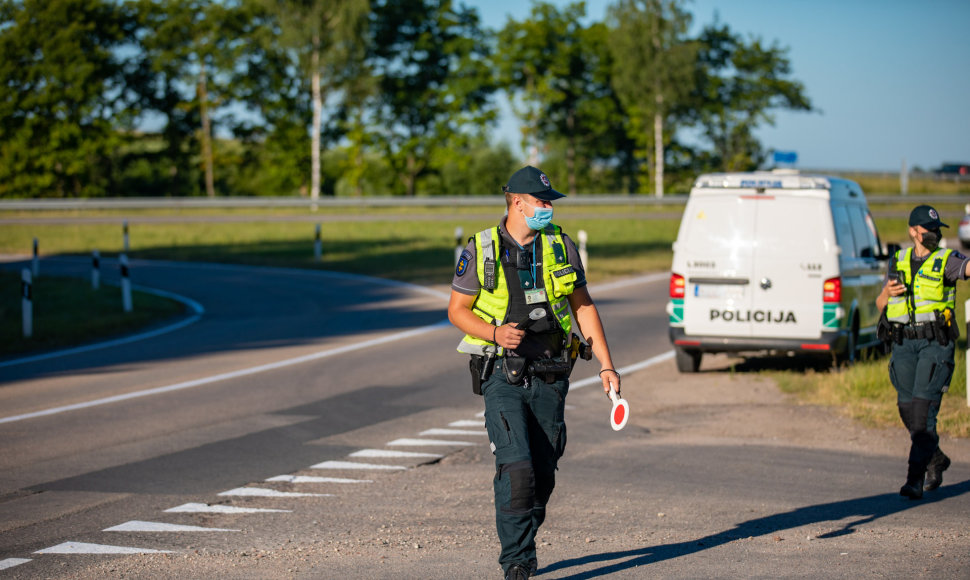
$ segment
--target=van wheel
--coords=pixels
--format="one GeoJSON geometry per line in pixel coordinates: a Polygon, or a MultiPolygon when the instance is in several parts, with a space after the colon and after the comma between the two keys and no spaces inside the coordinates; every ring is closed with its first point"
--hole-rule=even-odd
{"type": "Polygon", "coordinates": [[[700,351],[691,351],[685,350],[679,347],[674,347],[677,369],[682,373],[695,373],[699,370],[702,354],[700,351]]]}

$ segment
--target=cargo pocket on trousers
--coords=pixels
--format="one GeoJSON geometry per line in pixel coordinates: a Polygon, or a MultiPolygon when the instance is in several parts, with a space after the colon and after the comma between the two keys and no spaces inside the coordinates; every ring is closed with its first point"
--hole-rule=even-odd
{"type": "Polygon", "coordinates": [[[511,430],[507,421],[500,411],[486,411],[485,416],[486,429],[490,442],[491,451],[495,454],[500,450],[510,446],[512,442],[512,437],[511,430]]]}

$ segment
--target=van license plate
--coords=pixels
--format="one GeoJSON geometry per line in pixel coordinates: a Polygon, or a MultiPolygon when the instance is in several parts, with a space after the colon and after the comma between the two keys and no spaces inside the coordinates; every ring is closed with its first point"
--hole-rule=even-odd
{"type": "Polygon", "coordinates": [[[694,284],[694,296],[700,298],[725,299],[738,299],[743,297],[743,287],[738,285],[706,284],[694,284]]]}

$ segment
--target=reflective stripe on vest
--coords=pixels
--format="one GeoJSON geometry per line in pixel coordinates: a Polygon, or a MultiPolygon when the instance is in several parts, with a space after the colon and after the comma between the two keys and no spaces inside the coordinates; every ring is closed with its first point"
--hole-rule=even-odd
{"type": "MultiPolygon", "coordinates": [[[[501,232],[496,227],[475,234],[478,281],[482,287],[471,310],[484,321],[497,326],[505,324],[509,306],[509,289],[502,265],[497,258],[501,232]],[[485,262],[493,259],[497,287],[492,291],[485,289],[485,262]]],[[[560,227],[550,224],[542,232],[546,239],[542,246],[542,276],[549,304],[565,334],[569,336],[572,324],[567,295],[572,293],[577,276],[574,268],[567,262],[565,248],[560,227]]],[[[458,352],[480,355],[494,353],[501,356],[505,350],[492,342],[466,334],[458,346],[458,352]]]]}
{"type": "Polygon", "coordinates": [[[887,309],[887,317],[890,321],[904,324],[935,321],[937,312],[949,308],[955,310],[956,288],[946,284],[944,275],[946,263],[952,250],[946,249],[938,249],[929,256],[914,275],[911,270],[910,259],[912,248],[898,250],[895,257],[897,271],[903,272],[907,292],[900,296],[890,296],[887,309]]]}

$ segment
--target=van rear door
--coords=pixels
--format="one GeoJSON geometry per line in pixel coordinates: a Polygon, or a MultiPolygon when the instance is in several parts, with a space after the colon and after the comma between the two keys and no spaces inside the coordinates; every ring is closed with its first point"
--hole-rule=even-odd
{"type": "Polygon", "coordinates": [[[692,230],[680,233],[679,239],[691,241],[683,250],[687,253],[684,324],[686,334],[702,336],[786,338],[819,338],[822,318],[822,286],[825,276],[832,271],[831,258],[837,250],[826,198],[821,192],[786,191],[735,189],[697,197],[687,210],[692,212],[684,224],[692,230]]]}

